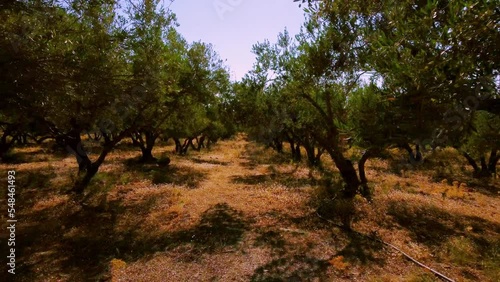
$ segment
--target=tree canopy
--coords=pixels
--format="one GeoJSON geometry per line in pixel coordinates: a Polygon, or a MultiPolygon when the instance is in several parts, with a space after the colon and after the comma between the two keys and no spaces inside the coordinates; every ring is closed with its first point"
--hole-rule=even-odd
{"type": "Polygon", "coordinates": [[[0,157],[28,137],[38,142],[51,139],[74,156],[79,166],[79,175],[73,191],[81,193],[117,144],[128,138],[142,151],[141,162],[157,162],[152,153],[156,140],[173,138],[178,154],[186,154],[189,147],[198,150],[221,138],[230,136],[238,131],[246,131],[250,137],[283,153],[288,144],[294,161],[301,161],[304,151],[309,165],[321,167],[322,154],[328,155],[344,181],[343,197],[349,200],[359,193],[370,199],[370,192],[364,166],[369,157],[382,157],[386,149],[396,147],[407,151],[412,164],[423,162],[422,150],[450,146],[460,151],[474,170],[475,178],[495,174],[499,156],[499,81],[500,12],[496,1],[416,1],[300,1],[308,17],[299,34],[293,36],[286,30],[278,34],[275,42],[265,40],[252,46],[257,61],[241,81],[231,82],[227,66],[211,45],[203,42],[189,42],[178,32],[175,14],[160,0],[128,1],[80,1],[31,0],[9,2],[0,6],[0,85],[2,92],[0,107],[0,157]],[[91,156],[85,143],[97,140],[99,151],[91,156]],[[359,155],[347,153],[352,146],[359,149],[359,155]]]}

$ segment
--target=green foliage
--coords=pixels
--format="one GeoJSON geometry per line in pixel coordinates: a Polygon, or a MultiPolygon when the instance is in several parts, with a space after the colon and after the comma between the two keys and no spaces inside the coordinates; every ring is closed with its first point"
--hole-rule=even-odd
{"type": "Polygon", "coordinates": [[[89,186],[89,191],[91,195],[96,194],[102,194],[104,195],[108,192],[115,187],[116,184],[125,184],[129,181],[128,176],[120,174],[109,172],[101,172],[95,176],[89,186]]]}
{"type": "Polygon", "coordinates": [[[466,237],[453,237],[445,243],[443,249],[445,257],[452,261],[452,262],[462,266],[472,266],[476,265],[479,257],[479,254],[474,242],[466,237]]]}
{"type": "Polygon", "coordinates": [[[485,267],[485,271],[492,281],[496,281],[500,279],[500,241],[497,240],[492,246],[489,250],[486,255],[486,259],[484,260],[483,265],[485,267]]]}
{"type": "Polygon", "coordinates": [[[0,10],[1,23],[0,54],[0,85],[5,92],[0,103],[0,153],[4,154],[11,146],[11,140],[23,131],[54,139],[77,156],[80,170],[86,170],[91,177],[117,143],[126,137],[134,135],[134,145],[139,145],[144,152],[151,151],[157,138],[162,134],[179,137],[195,137],[201,134],[211,134],[214,140],[228,134],[227,125],[221,121],[225,112],[220,103],[230,90],[229,73],[211,45],[198,42],[188,44],[175,29],[177,25],[175,15],[158,0],[132,1],[122,6],[116,1],[90,1],[73,0],[63,5],[56,1],[38,1],[34,0],[0,10]],[[99,157],[93,164],[87,157],[81,138],[87,132],[98,133],[103,136],[99,157]]]}
{"type": "MultiPolygon", "coordinates": [[[[362,64],[365,57],[366,47],[360,47],[360,35],[362,35],[362,26],[357,23],[358,17],[335,5],[335,9],[330,11],[335,14],[324,21],[311,16],[308,21],[306,30],[301,32],[294,41],[286,30],[279,34],[277,42],[273,46],[267,41],[254,46],[257,62],[244,80],[247,86],[241,96],[244,101],[243,105],[250,104],[253,112],[249,131],[281,152],[282,141],[287,140],[291,147],[302,146],[306,149],[310,163],[315,163],[315,148],[328,152],[346,182],[346,193],[353,197],[364,178],[364,174],[358,177],[353,165],[344,155],[348,141],[355,130],[361,136],[362,129],[356,126],[365,126],[361,119],[349,121],[349,105],[358,103],[359,108],[350,113],[357,114],[365,110],[360,97],[358,102],[354,99],[350,101],[354,91],[359,88],[362,64]]],[[[372,135],[377,133],[364,131],[366,138],[376,139],[372,135]]],[[[359,144],[369,145],[374,140],[360,140],[359,144]]],[[[294,159],[300,157],[295,149],[294,159]]],[[[379,141],[377,145],[382,146],[384,142],[379,141]]]]}
{"type": "Polygon", "coordinates": [[[412,139],[430,139],[439,145],[446,145],[454,142],[470,129],[470,116],[479,100],[498,94],[498,86],[493,85],[493,77],[498,74],[499,66],[495,58],[498,54],[498,48],[493,47],[499,39],[498,30],[494,23],[499,17],[494,4],[490,1],[481,1],[474,3],[467,1],[455,1],[451,4],[447,4],[443,1],[432,1],[422,2],[409,0],[401,2],[384,1],[379,5],[368,6],[372,13],[382,10],[384,17],[376,19],[373,25],[368,27],[366,37],[371,48],[369,63],[383,79],[383,88],[394,101],[392,110],[397,113],[398,125],[401,132],[412,139]],[[439,129],[444,130],[444,135],[438,136],[439,129]]]}
{"type": "MultiPolygon", "coordinates": [[[[9,150],[15,137],[26,132],[35,136],[48,136],[75,151],[81,147],[81,135],[87,132],[98,132],[103,135],[100,158],[94,164],[97,168],[117,143],[131,135],[144,152],[151,151],[158,137],[193,138],[203,136],[213,141],[244,129],[254,138],[282,152],[284,142],[289,142],[294,160],[300,160],[302,151],[307,152],[309,163],[314,164],[323,151],[329,154],[351,190],[367,179],[362,175],[356,175],[355,165],[344,155],[349,146],[354,144],[371,153],[381,151],[389,146],[413,143],[453,146],[470,152],[479,159],[489,153],[493,162],[499,146],[498,114],[487,107],[491,113],[475,112],[491,99],[498,102],[499,42],[498,23],[500,15],[494,1],[383,1],[368,3],[364,1],[308,1],[306,24],[295,38],[284,30],[273,44],[269,40],[253,45],[256,61],[252,70],[239,82],[231,83],[228,70],[211,45],[200,42],[188,43],[177,30],[176,16],[159,0],[132,1],[122,5],[117,1],[91,1],[73,0],[66,3],[30,0],[3,7],[0,11],[0,86],[3,90],[0,105],[1,155],[9,150]]],[[[79,163],[82,170],[88,169],[88,164],[79,163]]],[[[84,151],[79,158],[87,157],[84,151]]]]}
{"type": "Polygon", "coordinates": [[[355,142],[360,146],[365,148],[370,147],[384,148],[387,144],[396,143],[403,137],[397,135],[394,117],[391,113],[390,106],[390,102],[382,95],[376,85],[373,84],[356,89],[349,97],[348,106],[349,126],[354,134],[355,142]]]}
{"type": "Polygon", "coordinates": [[[470,135],[469,135],[464,143],[464,149],[470,152],[477,157],[483,156],[488,153],[493,149],[500,149],[500,116],[490,113],[483,111],[478,111],[475,116],[473,122],[474,129],[470,135]]]}

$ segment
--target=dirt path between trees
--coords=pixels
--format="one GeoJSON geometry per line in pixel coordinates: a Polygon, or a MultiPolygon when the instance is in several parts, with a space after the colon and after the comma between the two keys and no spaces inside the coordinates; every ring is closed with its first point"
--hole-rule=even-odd
{"type": "MultiPolygon", "coordinates": [[[[90,195],[85,205],[76,204],[65,192],[72,185],[77,167],[72,156],[51,154],[47,148],[37,146],[15,149],[19,160],[16,164],[0,164],[0,174],[15,168],[18,191],[16,203],[20,220],[16,230],[18,261],[16,281],[301,281],[433,281],[422,269],[375,242],[342,231],[318,218],[315,213],[322,189],[319,173],[302,164],[291,163],[288,154],[280,154],[248,140],[245,135],[218,142],[212,148],[189,152],[186,156],[172,155],[173,145],[159,144],[153,153],[156,157],[166,153],[172,159],[169,167],[140,164],[134,161],[141,154],[131,144],[123,144],[111,153],[88,189],[90,195]]],[[[376,229],[383,240],[394,244],[424,263],[455,279],[467,274],[471,281],[494,281],[496,257],[483,258],[485,271],[478,267],[456,264],[444,250],[460,255],[460,246],[475,246],[466,253],[487,254],[497,249],[500,230],[498,218],[498,196],[465,188],[455,188],[444,182],[431,182],[427,173],[416,171],[400,175],[392,172],[387,161],[369,160],[367,172],[375,191],[373,205],[357,198],[357,219],[354,229],[367,234],[376,229]]],[[[1,245],[0,251],[6,253],[6,245],[1,245]]]]}

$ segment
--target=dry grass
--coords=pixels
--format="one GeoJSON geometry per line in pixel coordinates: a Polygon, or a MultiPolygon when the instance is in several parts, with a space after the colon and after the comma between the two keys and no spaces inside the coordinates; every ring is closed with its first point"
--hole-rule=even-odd
{"type": "MultiPolygon", "coordinates": [[[[50,145],[26,147],[14,150],[10,164],[0,164],[0,173],[5,176],[7,170],[16,169],[18,177],[18,216],[19,262],[17,279],[21,281],[85,281],[89,280],[134,281],[419,281],[437,281],[434,277],[376,241],[341,230],[320,219],[315,212],[327,192],[326,183],[319,170],[311,170],[304,165],[290,162],[287,155],[280,155],[246,140],[244,135],[218,143],[211,150],[193,151],[186,156],[170,155],[173,149],[172,144],[161,144],[153,152],[155,156],[168,155],[172,158],[169,168],[134,163],[140,152],[126,143],[111,154],[89,187],[85,205],[76,204],[73,198],[65,194],[75,177],[76,165],[73,159],[64,153],[51,154],[50,145]]],[[[392,151],[388,160],[372,159],[367,162],[368,177],[374,192],[374,201],[370,204],[360,197],[355,198],[356,214],[354,229],[392,243],[428,265],[459,281],[499,281],[500,228],[498,182],[480,183],[469,178],[467,169],[454,151],[448,149],[427,155],[428,162],[416,168],[405,165],[399,152],[392,151]]],[[[339,177],[334,170],[328,177],[334,181],[339,177]]],[[[325,155],[324,167],[332,166],[325,155]]],[[[4,244],[0,247],[2,254],[6,252],[4,244]]],[[[5,203],[5,190],[0,201],[5,203]]],[[[353,156],[360,153],[352,149],[353,156]]],[[[2,223],[7,220],[2,213],[2,223]]]]}

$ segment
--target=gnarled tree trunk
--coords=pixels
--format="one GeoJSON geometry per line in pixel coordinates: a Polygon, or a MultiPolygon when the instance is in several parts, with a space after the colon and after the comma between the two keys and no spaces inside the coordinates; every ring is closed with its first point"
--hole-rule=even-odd
{"type": "Polygon", "coordinates": [[[79,173],[80,173],[86,170],[90,167],[91,161],[88,156],[85,149],[84,149],[79,130],[73,130],[66,135],[56,137],[56,141],[63,144],[68,152],[74,155],[77,161],[79,168],[79,173]]]}
{"type": "Polygon", "coordinates": [[[307,157],[309,166],[320,166],[321,162],[320,161],[322,155],[324,151],[323,149],[319,148],[316,149],[313,143],[307,138],[303,138],[302,141],[303,146],[306,152],[307,157]]]}
{"type": "Polygon", "coordinates": [[[149,131],[145,131],[143,132],[136,132],[131,135],[133,142],[134,145],[138,146],[141,150],[142,155],[139,161],[145,163],[153,163],[157,161],[157,160],[152,154],[152,150],[158,137],[158,135],[153,132],[149,131]],[[144,134],[144,139],[143,137],[144,134]]]}
{"type": "Polygon", "coordinates": [[[400,145],[400,147],[401,147],[407,151],[409,156],[409,161],[411,164],[415,164],[420,162],[423,160],[422,155],[420,149],[420,147],[417,143],[414,154],[413,150],[408,143],[405,143],[400,145]]]}
{"type": "Polygon", "coordinates": [[[290,147],[292,158],[295,161],[300,162],[302,157],[300,149],[300,143],[298,142],[296,143],[294,139],[291,137],[287,137],[290,147]]]}
{"type": "Polygon", "coordinates": [[[13,134],[13,129],[11,125],[7,125],[7,127],[4,131],[0,139],[0,160],[2,160],[4,156],[12,147],[15,142],[16,136],[17,135],[13,134]]]}
{"type": "Polygon", "coordinates": [[[468,153],[463,151],[461,152],[473,169],[473,178],[484,178],[489,177],[496,176],[496,166],[500,158],[497,154],[497,150],[493,149],[490,154],[488,162],[484,156],[480,157],[480,167],[474,158],[468,153]]]}
{"type": "Polygon", "coordinates": [[[181,155],[186,155],[190,146],[193,150],[196,150],[197,149],[195,145],[193,143],[193,139],[195,139],[191,137],[185,139],[183,144],[181,146],[180,140],[179,142],[177,138],[176,145],[176,152],[181,155]],[[178,151],[178,143],[180,147],[178,151]]]}
{"type": "Polygon", "coordinates": [[[273,138],[272,142],[268,145],[279,153],[283,153],[283,147],[282,140],[279,138],[273,138]]]}
{"type": "Polygon", "coordinates": [[[84,192],[85,188],[89,185],[91,180],[97,173],[100,167],[104,161],[106,157],[111,151],[113,147],[108,145],[104,147],[99,157],[96,161],[92,163],[92,161],[87,167],[84,176],[80,179],[76,181],[73,187],[73,191],[78,194],[80,194],[84,192]]]}
{"type": "Polygon", "coordinates": [[[366,161],[371,157],[380,152],[378,149],[367,149],[363,154],[361,158],[358,162],[358,170],[360,178],[361,194],[369,201],[371,201],[371,192],[368,186],[368,181],[366,176],[365,167],[366,161]]]}
{"type": "Polygon", "coordinates": [[[340,173],[345,183],[343,194],[344,198],[349,199],[353,199],[357,193],[361,182],[358,177],[356,170],[352,162],[344,157],[341,153],[335,150],[328,148],[327,151],[334,162],[340,173]]]}
{"type": "Polygon", "coordinates": [[[496,149],[493,149],[490,154],[490,156],[488,164],[488,169],[493,176],[496,177],[497,173],[496,166],[500,159],[500,155],[498,155],[498,153],[496,149]]]}
{"type": "Polygon", "coordinates": [[[200,151],[201,149],[202,148],[206,146],[204,144],[206,137],[205,135],[201,135],[198,141],[198,145],[197,150],[200,151]]]}
{"type": "Polygon", "coordinates": [[[85,189],[90,183],[91,179],[96,175],[100,167],[103,163],[108,154],[112,151],[121,140],[127,136],[131,136],[128,130],[125,130],[114,136],[109,136],[103,132],[103,136],[106,142],[103,145],[102,150],[97,160],[94,163],[89,160],[89,164],[86,167],[84,176],[76,181],[73,187],[72,191],[78,194],[83,193],[85,189]]]}
{"type": "Polygon", "coordinates": [[[177,154],[181,154],[182,150],[182,145],[179,139],[179,138],[174,137],[173,139],[175,143],[175,151],[177,154]]]}

